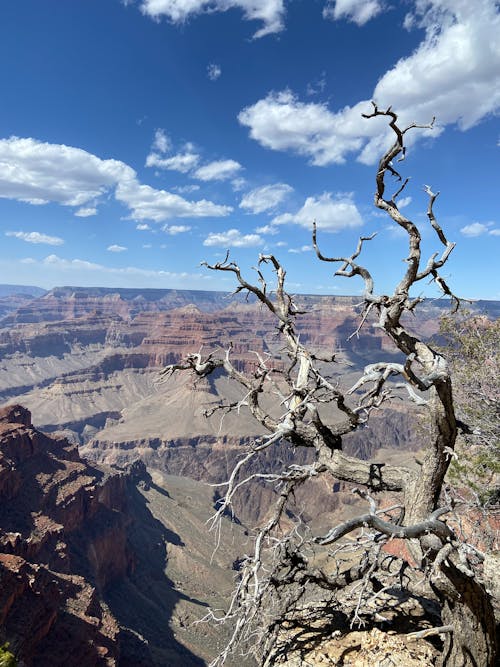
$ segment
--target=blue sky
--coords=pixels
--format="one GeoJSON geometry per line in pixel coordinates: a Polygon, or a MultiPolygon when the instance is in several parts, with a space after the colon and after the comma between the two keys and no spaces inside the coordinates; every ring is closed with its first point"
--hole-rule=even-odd
{"type": "MultiPolygon", "coordinates": [[[[260,253],[275,253],[287,269],[291,292],[352,294],[361,291],[361,283],[332,277],[332,266],[319,263],[311,251],[311,222],[316,218],[324,254],[350,255],[360,234],[378,233],[362,257],[375,274],[377,291],[388,291],[404,270],[405,240],[393,223],[372,207],[376,163],[390,138],[385,123],[362,119],[373,98],[382,106],[391,104],[404,122],[427,122],[436,115],[435,130],[413,132],[403,174],[412,178],[399,203],[403,212],[422,227],[425,255],[441,249],[426,222],[424,183],[441,192],[434,210],[449,239],[458,243],[443,273],[461,297],[499,299],[500,191],[500,8],[495,0],[169,0],[4,0],[0,6],[0,282],[40,285],[83,285],[231,289],[231,278],[199,268],[200,260],[217,261],[230,249],[231,257],[249,271],[260,253]]],[[[421,285],[426,295],[440,294],[433,285],[421,285]]]]}

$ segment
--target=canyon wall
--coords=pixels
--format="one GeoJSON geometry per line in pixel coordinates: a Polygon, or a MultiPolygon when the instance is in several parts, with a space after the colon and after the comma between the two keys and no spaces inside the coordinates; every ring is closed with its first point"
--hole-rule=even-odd
{"type": "MultiPolygon", "coordinates": [[[[0,644],[5,640],[27,667],[55,667],[70,664],[74,654],[82,665],[160,666],[165,664],[204,665],[216,654],[225,631],[206,624],[192,624],[205,614],[208,605],[220,608],[228,601],[239,556],[247,547],[248,529],[264,520],[274,490],[257,483],[245,489],[236,502],[234,521],[227,518],[220,549],[216,552],[205,527],[221,491],[205,484],[224,481],[245,445],[262,435],[262,429],[244,410],[221,417],[220,405],[243,399],[241,391],[220,374],[196,381],[185,373],[162,380],[160,369],[201,348],[205,354],[232,346],[233,364],[251,373],[258,352],[279,368],[284,363],[272,320],[258,304],[219,293],[170,290],[130,290],[58,288],[34,298],[21,292],[0,315],[0,434],[0,644]],[[30,409],[42,430],[32,427],[30,409]]],[[[344,390],[353,384],[365,364],[399,356],[371,321],[354,337],[359,320],[355,297],[299,296],[296,300],[306,312],[297,322],[302,338],[315,352],[337,357],[330,377],[344,390]]],[[[421,430],[421,417],[400,397],[379,417],[345,439],[346,451],[364,458],[415,465],[421,430]]],[[[320,531],[356,511],[350,487],[330,478],[305,484],[297,493],[296,510],[314,529],[320,531]]],[[[309,452],[296,452],[280,444],[252,464],[269,469],[308,461],[309,452]]],[[[446,304],[435,301],[423,304],[411,325],[429,337],[435,335],[446,304]]],[[[499,316],[499,302],[474,304],[475,309],[499,316]]],[[[341,417],[333,410],[327,417],[333,421],[341,417]]]]}
{"type": "MultiPolygon", "coordinates": [[[[183,632],[186,617],[190,622],[202,616],[206,603],[179,593],[169,576],[194,579],[187,588],[208,599],[227,594],[232,582],[231,563],[235,557],[230,550],[211,565],[212,581],[206,585],[207,571],[197,576],[194,563],[209,563],[208,548],[184,554],[185,544],[169,526],[170,516],[178,501],[166,489],[155,484],[140,461],[123,470],[89,464],[80,457],[76,448],[64,439],[49,437],[33,427],[29,410],[17,405],[0,410],[0,645],[7,641],[18,661],[28,667],[63,667],[74,663],[75,656],[82,667],[97,666],[148,667],[170,664],[199,666],[215,654],[217,637],[208,629],[193,636],[192,630],[183,632]],[[171,571],[166,572],[167,560],[172,560],[171,571]],[[155,507],[153,515],[147,504],[155,507]]],[[[195,527],[189,540],[206,541],[204,521],[197,517],[195,501],[184,513],[184,522],[195,527]]],[[[195,495],[196,489],[189,487],[186,492],[195,495]]],[[[200,504],[211,506],[205,497],[200,504]]]]}

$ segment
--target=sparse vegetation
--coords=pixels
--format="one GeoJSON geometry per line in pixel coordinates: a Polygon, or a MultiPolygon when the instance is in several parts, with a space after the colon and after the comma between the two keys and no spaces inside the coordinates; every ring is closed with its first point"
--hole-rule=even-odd
{"type": "Polygon", "coordinates": [[[457,442],[456,453],[450,464],[449,479],[456,485],[468,488],[477,504],[482,507],[491,508],[500,504],[500,320],[490,321],[485,317],[473,316],[466,312],[459,316],[442,318],[440,332],[447,343],[443,350],[449,361],[454,388],[454,396],[457,414],[462,426],[457,442]]]}
{"type": "Polygon", "coordinates": [[[14,655],[8,650],[9,644],[7,643],[0,647],[0,667],[17,667],[17,662],[14,655]]]}

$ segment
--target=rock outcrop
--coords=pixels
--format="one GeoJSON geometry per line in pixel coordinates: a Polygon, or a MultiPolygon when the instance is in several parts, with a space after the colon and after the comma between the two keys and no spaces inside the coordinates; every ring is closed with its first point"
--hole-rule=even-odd
{"type": "Polygon", "coordinates": [[[134,564],[134,557],[127,544],[126,476],[90,466],[81,460],[75,447],[63,439],[52,439],[33,428],[29,411],[17,405],[0,410],[0,644],[7,640],[16,656],[27,665],[50,666],[71,664],[71,656],[78,655],[79,665],[116,665],[119,657],[118,623],[103,602],[101,594],[115,579],[124,577],[134,564]]]}
{"type": "Polygon", "coordinates": [[[135,460],[123,469],[90,464],[80,457],[76,447],[61,437],[50,437],[33,427],[30,412],[19,404],[0,409],[0,647],[8,641],[9,649],[24,667],[65,667],[76,664],[86,667],[163,667],[167,665],[201,667],[217,653],[221,630],[203,624],[193,629],[192,622],[205,615],[208,601],[221,608],[233,585],[232,565],[247,535],[242,527],[236,526],[223,538],[221,552],[212,558],[214,546],[207,538],[206,522],[212,511],[212,489],[184,478],[172,478],[166,490],[163,478],[152,479],[142,461],[135,460]]]}
{"type": "MultiPolygon", "coordinates": [[[[259,304],[219,292],[90,288],[63,287],[55,289],[23,305],[0,321],[0,404],[19,402],[31,409],[44,431],[66,429],[75,441],[86,443],[105,427],[108,419],[116,421],[119,413],[135,406],[139,401],[153,399],[158,390],[154,379],[159,369],[203,347],[204,353],[231,345],[233,362],[240,370],[252,371],[256,362],[255,352],[269,354],[275,365],[281,364],[279,342],[275,335],[275,323],[259,304]]],[[[333,373],[349,382],[363,366],[376,360],[394,360],[395,350],[379,330],[368,322],[357,336],[351,336],[360,322],[355,297],[340,296],[336,297],[301,295],[296,300],[305,313],[297,319],[301,337],[315,352],[335,356],[341,362],[333,373]]],[[[445,302],[422,303],[416,315],[415,325],[428,336],[435,334],[445,302]]],[[[477,307],[492,313],[498,312],[497,302],[479,303],[477,307]]]]}

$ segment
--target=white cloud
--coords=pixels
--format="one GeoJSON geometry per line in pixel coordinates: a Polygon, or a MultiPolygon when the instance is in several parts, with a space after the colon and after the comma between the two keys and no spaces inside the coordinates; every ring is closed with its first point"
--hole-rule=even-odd
{"type": "Polygon", "coordinates": [[[107,247],[108,252],[109,251],[115,253],[119,253],[123,252],[127,250],[127,247],[115,244],[113,244],[107,247]]]}
{"type": "Polygon", "coordinates": [[[123,162],[111,159],[103,160],[81,149],[58,144],[43,143],[31,138],[22,139],[13,138],[0,140],[0,197],[17,200],[37,205],[55,202],[65,206],[81,207],[90,202],[94,203],[99,196],[114,190],[115,199],[131,208],[131,217],[139,221],[147,219],[160,222],[172,217],[218,217],[227,215],[232,209],[207,200],[189,201],[179,195],[140,184],[135,171],[123,162]]]}
{"type": "Polygon", "coordinates": [[[136,229],[140,231],[147,231],[151,230],[151,227],[146,223],[140,223],[136,225],[136,229]]]}
{"type": "Polygon", "coordinates": [[[231,229],[224,232],[218,233],[210,233],[203,243],[204,246],[219,246],[228,248],[231,247],[255,247],[263,244],[263,239],[257,234],[249,234],[243,235],[238,229],[231,229]]]}
{"type": "Polygon", "coordinates": [[[271,225],[265,225],[255,229],[255,233],[260,234],[275,235],[278,233],[278,229],[275,226],[271,225]]]}
{"type": "Polygon", "coordinates": [[[99,197],[121,180],[135,176],[135,172],[123,162],[111,159],[103,160],[81,149],[59,144],[51,144],[38,141],[32,138],[12,138],[0,140],[0,197],[18,200],[38,205],[54,202],[67,206],[83,206],[99,197]]]}
{"type": "Polygon", "coordinates": [[[242,166],[234,160],[229,159],[225,160],[214,161],[197,169],[193,174],[194,177],[202,181],[221,180],[226,180],[231,178],[242,169],[242,166]]]}
{"type": "Polygon", "coordinates": [[[28,258],[21,260],[23,264],[39,268],[52,277],[49,281],[62,281],[61,273],[71,273],[73,284],[90,284],[104,286],[116,286],[117,282],[122,285],[126,284],[133,287],[144,286],[151,287],[151,280],[156,280],[158,284],[169,286],[176,283],[180,288],[188,281],[205,282],[211,279],[210,274],[182,272],[172,272],[163,270],[145,269],[133,266],[123,267],[110,267],[78,258],[72,259],[65,259],[53,254],[39,261],[28,258]]]}
{"type": "Polygon", "coordinates": [[[172,142],[163,129],[156,129],[150,152],[146,159],[145,166],[178,171],[182,173],[187,173],[198,164],[200,157],[195,151],[193,143],[188,143],[184,145],[183,150],[176,154],[167,157],[164,155],[172,150],[172,142]]]}
{"type": "Polygon", "coordinates": [[[398,208],[401,209],[408,206],[412,201],[412,197],[411,196],[407,196],[398,200],[397,203],[398,208]]]}
{"type": "Polygon", "coordinates": [[[232,180],[231,184],[233,191],[237,192],[243,190],[246,186],[247,182],[245,178],[241,177],[239,177],[232,180]]]}
{"type": "Polygon", "coordinates": [[[116,199],[125,204],[131,209],[131,218],[137,221],[150,220],[157,222],[162,222],[173,217],[215,217],[226,216],[232,211],[231,207],[216,204],[208,200],[188,201],[178,195],[162,190],[155,189],[150,186],[140,184],[136,179],[131,179],[119,183],[116,189],[116,199]]]}
{"type": "Polygon", "coordinates": [[[269,185],[254,189],[244,195],[239,205],[240,208],[246,209],[254,214],[258,214],[275,208],[285,199],[287,195],[293,192],[293,188],[286,184],[282,183],[278,183],[273,185],[269,185]]]}
{"type": "Polygon", "coordinates": [[[155,131],[155,134],[152,146],[152,150],[155,150],[161,153],[167,153],[171,148],[171,142],[169,138],[163,129],[160,128],[155,131]]]}
{"type": "Polygon", "coordinates": [[[464,236],[471,237],[477,237],[486,234],[496,236],[500,235],[500,229],[491,229],[494,223],[493,222],[485,223],[474,222],[461,228],[460,231],[464,236]]]}
{"type": "Polygon", "coordinates": [[[161,169],[174,170],[183,173],[187,173],[197,165],[200,159],[198,154],[190,152],[180,153],[167,158],[162,157],[156,153],[153,152],[148,155],[145,163],[147,167],[156,167],[161,169]]]}
{"type": "MultiPolygon", "coordinates": [[[[278,93],[272,93],[252,106],[243,109],[238,116],[239,122],[250,128],[250,136],[266,147],[275,150],[286,151],[290,150],[310,158],[311,163],[320,166],[345,161],[346,152],[360,149],[362,145],[360,134],[360,120],[361,108],[351,114],[333,113],[323,104],[300,102],[291,91],[286,90],[278,93]]],[[[363,110],[369,108],[363,104],[363,110]]]]}
{"type": "Polygon", "coordinates": [[[323,17],[334,20],[345,19],[349,20],[360,26],[365,24],[379,14],[384,8],[384,4],[378,0],[328,0],[323,11],[323,17]]]}
{"type": "Polygon", "coordinates": [[[307,84],[306,90],[306,94],[309,96],[319,95],[319,94],[323,93],[326,87],[327,80],[326,79],[326,73],[324,70],[316,80],[307,84]]]}
{"type": "Polygon", "coordinates": [[[207,67],[207,74],[208,78],[212,81],[216,81],[221,75],[222,71],[220,66],[214,63],[210,63],[207,67]]]}
{"type": "MultiPolygon", "coordinates": [[[[487,116],[500,110],[500,51],[498,37],[500,33],[500,11],[495,0],[482,0],[472,3],[467,0],[417,0],[414,13],[405,22],[405,26],[423,28],[426,36],[412,54],[401,59],[381,77],[371,96],[383,109],[390,105],[398,112],[402,125],[412,122],[427,123],[435,115],[440,125],[433,131],[421,131],[409,136],[437,136],[446,124],[457,124],[462,131],[468,129],[487,116]]],[[[360,113],[370,111],[371,105],[368,99],[334,112],[324,104],[301,102],[291,91],[273,92],[240,112],[239,121],[250,129],[250,136],[266,147],[274,150],[291,151],[307,157],[313,165],[324,165],[343,162],[349,153],[355,152],[360,162],[372,164],[386,147],[389,133],[385,119],[363,119],[360,113]]]]}
{"type": "Polygon", "coordinates": [[[279,32],[284,28],[284,0],[141,0],[141,11],[155,20],[165,17],[173,23],[183,23],[191,17],[204,12],[220,12],[235,8],[242,9],[245,20],[255,20],[262,21],[263,25],[254,35],[254,39],[269,34],[279,32]]]}
{"type": "Polygon", "coordinates": [[[488,231],[488,227],[482,223],[476,222],[465,226],[460,229],[460,232],[464,235],[470,237],[476,237],[482,235],[488,231]]]}
{"type": "Polygon", "coordinates": [[[188,184],[190,185],[178,186],[174,187],[171,189],[181,194],[191,193],[199,190],[200,189],[200,185],[196,184],[188,184]]]}
{"type": "Polygon", "coordinates": [[[294,254],[298,254],[311,251],[312,250],[312,246],[308,245],[304,245],[298,248],[290,248],[287,252],[294,254]]]}
{"type": "Polygon", "coordinates": [[[316,222],[318,229],[330,232],[337,232],[343,229],[359,227],[363,224],[361,216],[355,204],[350,196],[342,195],[335,197],[330,193],[326,192],[317,198],[309,196],[299,211],[295,214],[287,213],[275,217],[272,221],[272,225],[289,224],[297,224],[311,231],[314,220],[316,222]]]}
{"type": "Polygon", "coordinates": [[[82,207],[77,210],[74,214],[75,216],[80,217],[88,217],[95,216],[97,213],[97,209],[94,207],[82,207]]]}
{"type": "Polygon", "coordinates": [[[164,225],[162,228],[163,231],[170,235],[176,235],[178,234],[187,232],[191,230],[191,227],[186,225],[164,225]]]}
{"type": "Polygon", "coordinates": [[[59,246],[64,244],[64,240],[61,238],[47,235],[39,232],[8,231],[4,234],[9,237],[14,237],[33,244],[43,244],[55,246],[59,246]]]}

